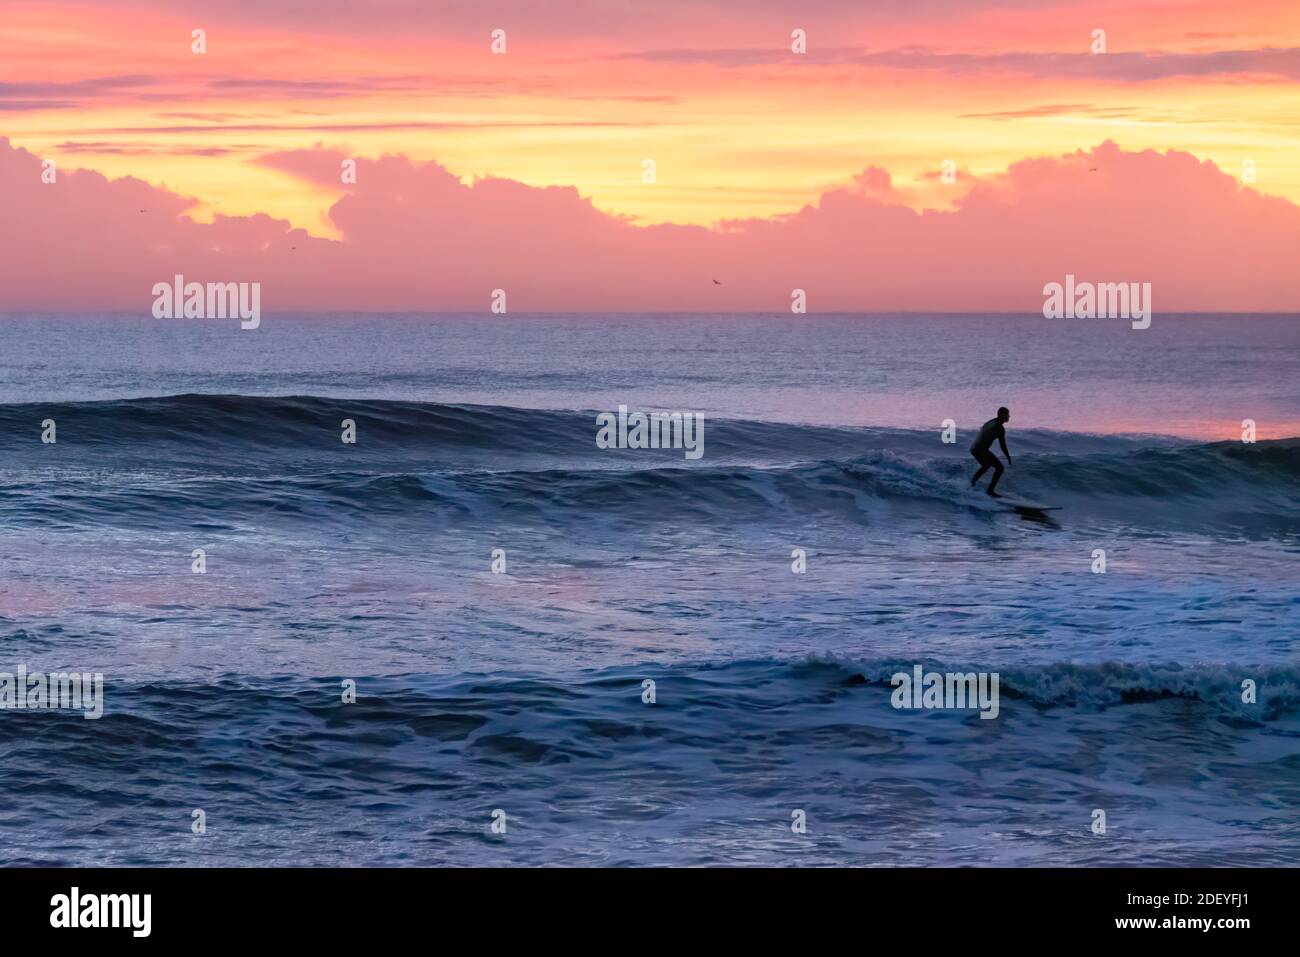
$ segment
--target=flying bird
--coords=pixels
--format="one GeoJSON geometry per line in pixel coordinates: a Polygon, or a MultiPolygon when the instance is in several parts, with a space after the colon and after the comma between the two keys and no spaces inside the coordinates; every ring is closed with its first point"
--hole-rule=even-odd
{"type": "Polygon", "coordinates": [[[723,284],[719,281],[713,278],[712,282],[717,285],[721,285],[723,284]]]}

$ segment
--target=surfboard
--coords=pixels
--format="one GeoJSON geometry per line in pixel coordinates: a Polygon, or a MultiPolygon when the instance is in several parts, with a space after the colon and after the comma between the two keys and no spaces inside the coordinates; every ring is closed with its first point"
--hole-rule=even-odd
{"type": "Polygon", "coordinates": [[[1000,501],[1009,508],[1021,514],[1034,514],[1052,511],[1061,510],[1062,506],[1053,506],[1008,499],[1004,498],[1000,501]]]}
{"type": "MultiPolygon", "coordinates": [[[[1007,494],[1001,494],[991,500],[995,507],[999,506],[1008,511],[1014,511],[1021,514],[1033,515],[1053,511],[1062,510],[1063,506],[1059,506],[1037,503],[1007,494]]],[[[984,495],[977,495],[976,499],[985,499],[984,495]]]]}

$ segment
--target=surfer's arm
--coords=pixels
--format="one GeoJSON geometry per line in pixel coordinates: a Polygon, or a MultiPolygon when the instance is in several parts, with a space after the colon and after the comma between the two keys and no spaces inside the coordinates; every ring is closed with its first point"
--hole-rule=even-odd
{"type": "Polygon", "coordinates": [[[999,436],[999,442],[1004,456],[1009,464],[1011,463],[1011,456],[1007,448],[1004,434],[1003,436],[999,436]]]}

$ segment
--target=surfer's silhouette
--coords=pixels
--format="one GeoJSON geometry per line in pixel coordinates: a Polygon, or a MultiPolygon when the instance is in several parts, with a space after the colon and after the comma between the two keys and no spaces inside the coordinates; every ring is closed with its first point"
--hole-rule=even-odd
{"type": "Polygon", "coordinates": [[[1012,460],[1005,441],[1005,423],[1009,421],[1009,410],[1005,407],[999,407],[996,418],[986,421],[969,450],[981,466],[970,481],[973,488],[988,468],[995,469],[986,494],[996,498],[1000,497],[995,490],[1003,472],[1003,466],[990,450],[992,444],[995,439],[1000,443],[1001,449],[1009,465],[1012,460]]]}

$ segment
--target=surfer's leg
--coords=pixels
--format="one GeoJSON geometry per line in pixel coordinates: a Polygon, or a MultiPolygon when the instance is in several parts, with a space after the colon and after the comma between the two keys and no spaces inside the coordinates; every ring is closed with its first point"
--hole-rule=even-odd
{"type": "Polygon", "coordinates": [[[992,479],[987,490],[988,495],[996,497],[995,489],[1003,473],[1004,469],[1001,463],[993,456],[993,460],[990,464],[994,471],[992,479]]]}
{"type": "Polygon", "coordinates": [[[984,473],[989,467],[989,463],[976,451],[972,448],[971,452],[981,466],[974,475],[971,480],[971,487],[973,488],[984,473]]]}

